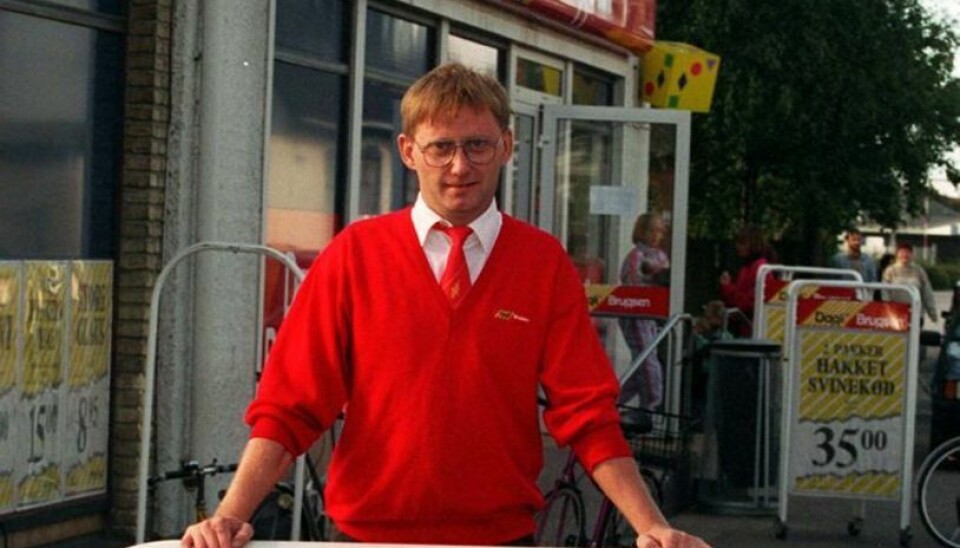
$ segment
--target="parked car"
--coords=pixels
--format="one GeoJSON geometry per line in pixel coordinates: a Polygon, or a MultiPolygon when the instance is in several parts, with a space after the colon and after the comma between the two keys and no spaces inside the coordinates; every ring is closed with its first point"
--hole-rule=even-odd
{"type": "Polygon", "coordinates": [[[940,348],[940,354],[933,375],[931,385],[932,411],[930,440],[932,448],[948,438],[960,436],[960,391],[957,386],[960,379],[960,281],[954,288],[951,309],[943,314],[946,320],[940,348]]]}

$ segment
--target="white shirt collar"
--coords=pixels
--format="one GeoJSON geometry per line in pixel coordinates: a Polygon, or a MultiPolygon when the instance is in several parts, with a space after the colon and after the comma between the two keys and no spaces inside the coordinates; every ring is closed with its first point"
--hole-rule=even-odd
{"type": "MultiPolygon", "coordinates": [[[[502,226],[502,216],[497,207],[495,197],[486,211],[468,225],[473,231],[485,253],[489,254],[502,226]]],[[[437,222],[441,222],[446,225],[451,225],[428,206],[419,193],[411,212],[412,219],[417,236],[421,246],[424,246],[430,231],[437,222]]]]}

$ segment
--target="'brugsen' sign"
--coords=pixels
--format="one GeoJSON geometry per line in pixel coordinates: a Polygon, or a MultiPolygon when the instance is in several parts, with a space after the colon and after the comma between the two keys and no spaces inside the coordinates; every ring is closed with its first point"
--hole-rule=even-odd
{"type": "Polygon", "coordinates": [[[591,314],[596,315],[626,316],[664,318],[669,315],[669,287],[663,286],[640,286],[589,284],[584,286],[587,294],[588,304],[591,314]]]}
{"type": "Polygon", "coordinates": [[[653,44],[655,33],[656,0],[600,0],[588,2],[573,0],[514,0],[534,10],[569,25],[600,36],[634,51],[641,52],[649,50],[653,44]]]}

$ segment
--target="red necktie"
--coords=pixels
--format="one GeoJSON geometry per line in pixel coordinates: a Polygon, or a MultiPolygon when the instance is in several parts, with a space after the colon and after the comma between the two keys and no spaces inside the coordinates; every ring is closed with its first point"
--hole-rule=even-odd
{"type": "Polygon", "coordinates": [[[440,278],[440,287],[450,300],[454,307],[458,306],[471,287],[470,276],[466,261],[463,245],[468,236],[472,233],[472,229],[467,226],[454,226],[448,227],[438,224],[434,227],[447,234],[451,239],[451,246],[447,257],[446,266],[440,278]]]}

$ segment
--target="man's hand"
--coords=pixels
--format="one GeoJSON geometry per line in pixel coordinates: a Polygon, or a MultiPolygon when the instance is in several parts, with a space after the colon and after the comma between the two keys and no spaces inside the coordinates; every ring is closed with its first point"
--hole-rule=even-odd
{"type": "Polygon", "coordinates": [[[700,538],[666,526],[657,526],[650,529],[643,534],[638,535],[636,544],[636,548],[709,548],[709,545],[700,538]]]}
{"type": "Polygon", "coordinates": [[[250,524],[239,519],[228,516],[214,516],[204,521],[188,527],[181,540],[181,548],[239,548],[246,544],[252,537],[254,532],[250,524]]]}

